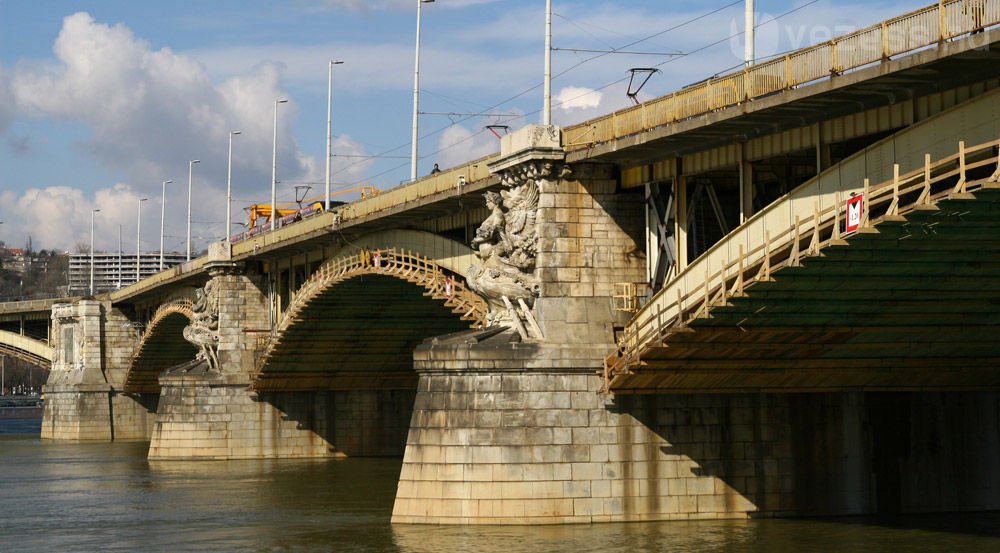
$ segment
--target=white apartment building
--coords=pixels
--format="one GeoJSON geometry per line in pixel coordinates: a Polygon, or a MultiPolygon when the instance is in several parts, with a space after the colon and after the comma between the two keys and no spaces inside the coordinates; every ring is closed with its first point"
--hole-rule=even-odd
{"type": "MultiPolygon", "coordinates": [[[[95,252],[93,256],[93,277],[94,293],[106,292],[126,286],[157,273],[160,269],[160,253],[143,253],[137,258],[136,254],[95,252]]],[[[90,291],[91,267],[91,255],[87,253],[70,254],[68,275],[69,285],[69,295],[88,295],[90,291]]],[[[165,252],[163,258],[163,268],[166,269],[185,262],[186,254],[177,252],[165,252]]]]}

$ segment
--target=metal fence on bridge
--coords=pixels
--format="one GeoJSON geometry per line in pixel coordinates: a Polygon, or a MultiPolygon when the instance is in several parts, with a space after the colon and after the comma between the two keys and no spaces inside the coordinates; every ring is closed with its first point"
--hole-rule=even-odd
{"type": "Polygon", "coordinates": [[[807,48],[801,49],[749,67],[743,70],[707,80],[679,91],[563,130],[564,148],[568,151],[582,150],[596,143],[607,142],[739,104],[833,76],[839,75],[901,55],[928,48],[967,33],[972,33],[1000,23],[1000,0],[942,0],[937,3],[807,48]]]}

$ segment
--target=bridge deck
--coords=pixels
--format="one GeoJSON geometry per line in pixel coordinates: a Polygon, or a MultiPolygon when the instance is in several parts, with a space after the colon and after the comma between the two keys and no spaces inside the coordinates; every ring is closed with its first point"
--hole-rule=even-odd
{"type": "Polygon", "coordinates": [[[844,113],[855,112],[940,90],[942,82],[951,87],[996,77],[1000,64],[982,62],[998,58],[994,45],[1000,38],[1000,31],[994,29],[970,35],[972,31],[1000,23],[1000,0],[983,0],[983,13],[978,25],[967,12],[965,0],[946,0],[807,48],[756,64],[749,68],[710,79],[648,102],[564,129],[564,141],[570,162],[594,158],[630,166],[649,163],[700,149],[769,134],[788,128],[800,127],[844,113]]]}

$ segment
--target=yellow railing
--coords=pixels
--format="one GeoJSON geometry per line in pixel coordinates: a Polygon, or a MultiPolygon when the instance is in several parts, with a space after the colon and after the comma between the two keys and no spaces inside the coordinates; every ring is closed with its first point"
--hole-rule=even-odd
{"type": "Polygon", "coordinates": [[[171,301],[167,303],[160,305],[154,314],[146,324],[144,330],[135,347],[130,357],[130,361],[129,366],[131,367],[139,356],[143,348],[150,336],[154,333],[157,326],[163,319],[170,315],[176,314],[180,314],[186,317],[189,321],[193,319],[194,315],[192,310],[193,302],[187,299],[180,299],[171,301]]]}
{"type": "Polygon", "coordinates": [[[138,339],[129,359],[124,388],[127,391],[146,391],[136,389],[138,376],[135,372],[142,368],[135,366],[140,359],[159,323],[168,316],[176,314],[184,315],[189,321],[193,319],[193,302],[188,299],[178,299],[162,304],[146,324],[143,333],[138,339]]]}
{"type": "Polygon", "coordinates": [[[565,150],[573,151],[700,115],[859,68],[900,55],[932,46],[954,37],[1000,23],[1000,0],[942,0],[937,3],[833,39],[827,42],[808,47],[736,72],[720,76],[636,106],[563,129],[563,138],[565,150]]]}
{"type": "Polygon", "coordinates": [[[442,193],[462,193],[459,181],[469,184],[475,181],[489,178],[490,174],[487,164],[500,156],[496,154],[472,161],[460,166],[448,169],[407,184],[383,191],[379,195],[352,202],[336,209],[340,220],[344,225],[354,220],[363,219],[383,210],[399,208],[409,203],[442,193]]]}
{"type": "MultiPolygon", "coordinates": [[[[615,376],[630,373],[641,361],[642,352],[663,343],[668,336],[682,329],[694,318],[707,316],[712,307],[725,304],[728,297],[743,295],[745,288],[756,282],[769,280],[773,272],[785,267],[798,266],[803,257],[817,255],[825,247],[842,242],[842,226],[846,216],[846,200],[838,190],[836,202],[824,209],[815,207],[809,216],[796,215],[784,229],[767,224],[765,215],[749,222],[739,231],[734,231],[733,241],[738,242],[738,250],[734,256],[718,257],[713,264],[708,253],[679,275],[638,312],[620,337],[618,353],[607,360],[604,371],[606,389],[615,376]],[[747,231],[758,223],[769,229],[762,232],[763,240],[748,250],[744,246],[751,243],[747,231]]],[[[994,140],[968,148],[959,141],[958,152],[932,163],[930,154],[926,154],[923,166],[904,174],[899,174],[899,164],[894,165],[893,178],[871,187],[866,178],[862,192],[865,204],[861,227],[865,228],[935,203],[952,195],[977,190],[1000,179],[1000,160],[997,153],[1000,140],[994,140]],[[968,172],[984,167],[995,168],[990,177],[969,182],[968,172]]],[[[790,210],[772,204],[773,215],[790,217],[790,210]]],[[[795,202],[791,195],[785,203],[795,202]]],[[[725,253],[721,248],[714,253],[725,253]]]]}

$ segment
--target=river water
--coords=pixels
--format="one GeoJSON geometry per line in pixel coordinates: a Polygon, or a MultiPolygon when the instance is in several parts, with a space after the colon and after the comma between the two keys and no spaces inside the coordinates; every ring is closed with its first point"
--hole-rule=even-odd
{"type": "Polygon", "coordinates": [[[222,551],[284,552],[439,552],[514,553],[519,552],[632,553],[649,551],[790,553],[807,551],[926,552],[935,551],[1000,552],[1000,513],[953,516],[926,516],[887,520],[856,518],[608,524],[537,527],[482,527],[389,525],[400,459],[156,462],[146,460],[147,443],[65,444],[39,441],[39,421],[0,421],[0,553],[29,551],[86,552],[109,551],[134,552],[222,551]]]}

